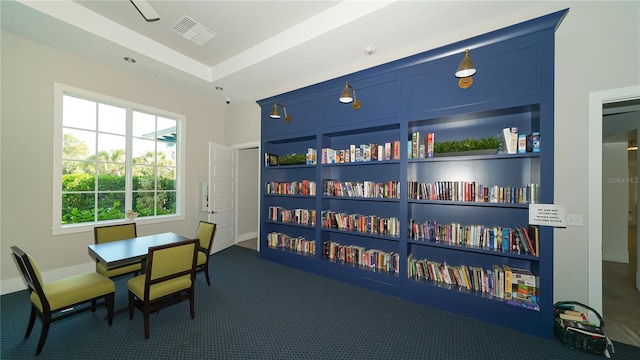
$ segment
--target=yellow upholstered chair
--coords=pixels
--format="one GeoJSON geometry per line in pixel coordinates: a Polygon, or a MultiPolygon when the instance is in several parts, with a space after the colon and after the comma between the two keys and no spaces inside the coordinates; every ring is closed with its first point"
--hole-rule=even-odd
{"type": "MultiPolygon", "coordinates": [[[[94,229],[94,240],[95,244],[103,243],[120,240],[129,239],[137,237],[136,223],[127,223],[125,224],[112,225],[96,227],[94,229]]],[[[107,269],[104,263],[98,261],[96,264],[96,271],[101,274],[110,278],[121,275],[133,272],[137,274],[141,269],[141,263],[128,264],[111,269],[107,269]]]]}
{"type": "Polygon", "coordinates": [[[40,354],[46,340],[50,324],[57,321],[87,310],[95,311],[97,305],[106,305],[108,313],[108,324],[112,325],[114,302],[115,284],[111,279],[94,272],[82,274],[44,284],[39,270],[33,258],[14,245],[11,249],[15,259],[30,293],[31,307],[31,312],[25,338],[29,337],[33,328],[36,317],[41,318],[42,328],[36,351],[36,356],[40,354]],[[96,302],[103,297],[103,302],[96,302]],[[81,304],[90,303],[87,307],[81,304]]]}
{"type": "Polygon", "coordinates": [[[145,339],[149,338],[149,314],[174,298],[179,298],[183,291],[189,295],[191,319],[195,318],[194,305],[194,293],[196,261],[199,244],[198,239],[193,239],[165,245],[150,247],[147,258],[146,273],[128,280],[127,285],[129,292],[129,318],[133,319],[134,306],[143,311],[145,339]]]}
{"type": "Polygon", "coordinates": [[[210,287],[209,266],[210,253],[216,229],[216,224],[214,223],[204,221],[200,221],[198,227],[196,237],[200,242],[200,248],[197,257],[197,271],[204,271],[205,273],[207,283],[210,287]]]}

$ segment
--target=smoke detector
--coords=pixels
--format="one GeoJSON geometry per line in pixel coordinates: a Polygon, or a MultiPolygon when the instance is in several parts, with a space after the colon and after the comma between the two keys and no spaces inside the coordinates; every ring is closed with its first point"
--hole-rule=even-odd
{"type": "Polygon", "coordinates": [[[185,38],[199,45],[202,45],[217,35],[217,34],[207,28],[206,27],[187,16],[182,17],[171,29],[181,35],[185,38]]]}
{"type": "Polygon", "coordinates": [[[375,46],[372,45],[365,47],[364,51],[366,55],[373,55],[376,51],[376,50],[375,46]]]}

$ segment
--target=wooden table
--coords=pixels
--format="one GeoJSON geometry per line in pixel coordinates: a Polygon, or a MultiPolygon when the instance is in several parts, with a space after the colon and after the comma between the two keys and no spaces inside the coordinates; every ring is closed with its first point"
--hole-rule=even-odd
{"type": "Polygon", "coordinates": [[[103,243],[90,245],[88,247],[89,255],[96,260],[104,263],[107,268],[111,268],[138,262],[142,262],[144,267],[144,261],[148,254],[149,247],[168,244],[188,240],[189,238],[170,232],[151,235],[141,236],[134,238],[103,243]]]}

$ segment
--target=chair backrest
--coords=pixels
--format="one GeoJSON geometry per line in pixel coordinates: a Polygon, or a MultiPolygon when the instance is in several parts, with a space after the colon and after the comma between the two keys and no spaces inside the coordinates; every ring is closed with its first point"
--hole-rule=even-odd
{"type": "Polygon", "coordinates": [[[150,287],[158,283],[189,275],[192,285],[195,278],[195,272],[197,260],[197,254],[199,247],[199,243],[198,239],[191,239],[169,244],[152,247],[148,249],[145,289],[145,301],[149,301],[150,287]]]}
{"type": "Polygon", "coordinates": [[[48,311],[50,307],[49,303],[44,293],[43,286],[44,285],[41,274],[37,265],[32,257],[16,246],[12,246],[11,249],[18,266],[25,282],[31,292],[35,292],[38,296],[44,310],[48,311]]]}
{"type": "Polygon", "coordinates": [[[95,244],[103,243],[108,242],[119,240],[128,239],[137,237],[137,231],[135,223],[126,223],[124,224],[110,225],[106,226],[94,227],[94,240],[95,244]]]}
{"type": "Polygon", "coordinates": [[[206,250],[207,253],[209,253],[215,234],[216,228],[216,224],[214,223],[204,221],[200,221],[198,227],[196,237],[200,242],[200,248],[206,250]]]}

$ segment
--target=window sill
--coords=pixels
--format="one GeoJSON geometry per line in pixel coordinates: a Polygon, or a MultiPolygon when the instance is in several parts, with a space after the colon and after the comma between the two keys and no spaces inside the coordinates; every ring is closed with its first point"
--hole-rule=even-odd
{"type": "Polygon", "coordinates": [[[166,215],[168,216],[152,217],[140,218],[133,220],[126,219],[110,221],[87,223],[72,225],[65,225],[67,226],[52,229],[52,235],[54,236],[70,234],[93,231],[94,227],[98,226],[122,224],[123,223],[134,222],[138,225],[146,225],[183,220],[185,217],[182,215],[166,215]]]}

